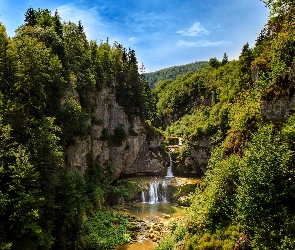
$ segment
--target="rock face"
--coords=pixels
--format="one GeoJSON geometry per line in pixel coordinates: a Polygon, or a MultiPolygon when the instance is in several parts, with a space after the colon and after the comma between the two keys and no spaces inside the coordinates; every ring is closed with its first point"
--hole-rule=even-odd
{"type": "Polygon", "coordinates": [[[196,138],[189,142],[189,147],[186,149],[187,153],[186,153],[184,158],[180,159],[177,155],[176,157],[177,161],[175,172],[179,175],[196,175],[200,176],[204,174],[207,169],[208,161],[210,157],[211,151],[211,141],[210,137],[204,137],[200,138],[196,138]]]}
{"type": "Polygon", "coordinates": [[[190,151],[190,156],[186,158],[185,163],[186,166],[190,166],[193,171],[197,174],[204,174],[207,169],[208,161],[210,157],[211,149],[211,141],[209,137],[207,138],[204,137],[197,140],[191,142],[192,146],[192,147],[190,151]]]}
{"type": "Polygon", "coordinates": [[[295,61],[291,67],[289,71],[284,74],[279,76],[276,80],[270,87],[266,89],[261,98],[260,103],[261,114],[264,119],[276,122],[284,121],[290,113],[293,113],[295,108],[295,95],[294,97],[295,89],[295,61]]]}
{"type": "Polygon", "coordinates": [[[92,116],[97,120],[102,121],[98,124],[91,124],[90,129],[91,133],[86,137],[77,139],[74,144],[68,147],[67,154],[67,160],[72,169],[77,169],[83,173],[85,173],[90,163],[91,159],[95,159],[103,168],[105,173],[110,172],[112,179],[116,179],[121,176],[142,175],[146,174],[153,175],[163,174],[168,161],[168,157],[164,150],[160,150],[163,148],[164,138],[160,136],[149,137],[143,124],[139,117],[134,117],[132,121],[129,121],[123,107],[118,104],[114,93],[109,89],[102,89],[93,100],[93,111],[92,116]],[[113,132],[117,130],[124,134],[124,139],[120,141],[116,140],[113,132]]]}

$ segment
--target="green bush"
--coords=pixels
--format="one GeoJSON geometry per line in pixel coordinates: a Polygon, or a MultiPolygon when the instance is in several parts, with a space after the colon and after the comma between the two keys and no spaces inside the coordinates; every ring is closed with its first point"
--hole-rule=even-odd
{"type": "Polygon", "coordinates": [[[118,203],[118,201],[123,199],[126,202],[128,202],[136,200],[140,194],[140,192],[144,189],[135,181],[126,179],[124,180],[119,180],[116,184],[115,186],[111,186],[108,191],[108,204],[113,204],[113,205],[118,203]]]}
{"type": "Polygon", "coordinates": [[[91,122],[92,124],[100,126],[103,125],[103,120],[101,118],[97,118],[97,117],[93,115],[91,118],[91,122]]]}
{"type": "Polygon", "coordinates": [[[187,231],[184,225],[180,224],[176,225],[178,226],[173,225],[173,228],[175,228],[172,234],[165,237],[160,240],[159,245],[154,249],[157,250],[169,250],[174,249],[175,245],[180,241],[183,240],[187,232],[187,231]]]}
{"type": "Polygon", "coordinates": [[[83,224],[81,232],[80,245],[80,249],[91,250],[98,250],[96,249],[105,250],[110,249],[116,247],[116,246],[130,241],[130,237],[128,233],[127,234],[127,229],[130,225],[129,221],[125,218],[118,214],[113,214],[109,212],[97,211],[94,216],[87,219],[83,224]]]}
{"type": "Polygon", "coordinates": [[[121,146],[124,141],[126,140],[127,136],[127,135],[123,126],[124,125],[119,125],[121,126],[116,127],[113,132],[113,135],[111,136],[111,140],[114,145],[117,146],[121,146]]]}
{"type": "Polygon", "coordinates": [[[278,249],[282,247],[282,239],[287,245],[287,241],[294,242],[295,237],[294,228],[294,220],[295,216],[294,207],[295,202],[294,167],[292,163],[292,154],[287,143],[281,140],[281,135],[274,130],[273,126],[265,126],[254,134],[251,142],[248,142],[243,159],[241,168],[239,174],[240,183],[237,194],[237,218],[243,228],[248,234],[252,241],[252,245],[254,249],[278,249]]]}
{"type": "Polygon", "coordinates": [[[108,141],[110,137],[109,133],[107,128],[103,128],[101,137],[99,138],[104,141],[108,141]]]}
{"type": "Polygon", "coordinates": [[[74,142],[76,137],[82,136],[87,134],[89,132],[88,127],[88,121],[89,115],[80,105],[74,97],[72,97],[63,105],[60,114],[60,118],[62,125],[63,133],[63,137],[66,143],[70,144],[74,142]]]}
{"type": "Polygon", "coordinates": [[[234,247],[236,241],[237,241],[239,234],[239,228],[236,226],[228,226],[230,227],[223,228],[211,233],[208,232],[200,235],[196,234],[188,236],[186,241],[185,244],[185,249],[188,250],[212,250],[212,249],[216,250],[220,249],[221,250],[232,250],[234,247]]]}

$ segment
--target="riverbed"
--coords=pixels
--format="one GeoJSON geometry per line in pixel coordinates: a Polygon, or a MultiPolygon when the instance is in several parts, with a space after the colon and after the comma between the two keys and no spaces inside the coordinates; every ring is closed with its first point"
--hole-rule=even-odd
{"type": "Polygon", "coordinates": [[[152,250],[158,245],[157,243],[150,240],[145,240],[145,241],[133,243],[134,244],[125,244],[121,246],[116,247],[115,250],[152,250]]]}
{"type": "Polygon", "coordinates": [[[169,220],[180,220],[185,217],[185,209],[187,208],[168,202],[161,202],[153,204],[150,204],[146,202],[137,202],[135,203],[125,204],[117,207],[119,210],[128,215],[129,219],[131,219],[131,223],[135,226],[135,230],[131,230],[131,242],[115,248],[115,250],[151,250],[155,248],[158,244],[157,242],[165,235],[169,233],[169,220]]]}
{"type": "Polygon", "coordinates": [[[170,232],[171,223],[175,223],[178,221],[184,220],[185,216],[186,207],[180,206],[179,198],[181,197],[188,198],[189,193],[193,192],[195,189],[201,182],[199,178],[194,178],[174,177],[172,172],[167,171],[167,175],[164,177],[149,176],[128,178],[138,183],[142,187],[142,191],[138,195],[132,202],[119,205],[114,209],[126,215],[131,222],[132,225],[129,232],[131,239],[130,243],[118,246],[114,250],[153,250],[158,244],[159,240],[170,232]]]}

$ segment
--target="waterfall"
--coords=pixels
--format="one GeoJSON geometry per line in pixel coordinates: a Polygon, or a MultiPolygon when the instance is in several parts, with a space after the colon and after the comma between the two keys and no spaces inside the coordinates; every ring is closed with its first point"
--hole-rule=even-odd
{"type": "Polygon", "coordinates": [[[158,203],[159,199],[158,201],[158,192],[159,182],[155,180],[156,181],[150,181],[149,184],[149,202],[150,204],[154,204],[158,203]]]}
{"type": "Polygon", "coordinates": [[[159,180],[161,181],[155,180],[151,180],[149,183],[149,203],[151,204],[155,204],[161,202],[169,202],[169,200],[168,195],[169,197],[168,186],[169,180],[159,180]]]}
{"type": "Polygon", "coordinates": [[[144,191],[141,192],[142,202],[145,203],[146,202],[145,197],[144,191]]]}
{"type": "Polygon", "coordinates": [[[169,149],[168,153],[169,157],[169,165],[167,169],[167,172],[166,177],[174,177],[172,169],[172,165],[173,163],[171,153],[169,149]]]}
{"type": "MultiPolygon", "coordinates": [[[[169,198],[168,200],[168,184],[170,181],[166,179],[161,181],[155,180],[151,180],[149,183],[149,203],[151,204],[155,204],[161,202],[168,202],[169,198]]],[[[173,161],[172,160],[171,152],[169,149],[168,153],[169,157],[169,165],[167,169],[167,172],[166,177],[170,178],[174,177],[172,169],[172,165],[173,161]]],[[[142,198],[143,202],[145,200],[143,196],[145,194],[142,194],[142,198]]]]}
{"type": "Polygon", "coordinates": [[[162,202],[168,202],[167,195],[167,185],[168,187],[166,180],[163,180],[162,185],[162,194],[161,198],[162,202]]]}

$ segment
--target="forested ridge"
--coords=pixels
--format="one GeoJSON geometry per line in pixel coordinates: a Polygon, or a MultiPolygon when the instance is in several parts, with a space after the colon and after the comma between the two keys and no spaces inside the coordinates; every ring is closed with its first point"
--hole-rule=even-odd
{"type": "MultiPolygon", "coordinates": [[[[111,249],[120,244],[131,240],[127,230],[131,223],[126,218],[112,210],[109,203],[114,195],[128,197],[141,190],[136,183],[126,181],[118,186],[112,184],[112,165],[100,166],[90,153],[87,157],[89,167],[84,174],[76,169],[71,169],[65,157],[67,147],[74,144],[77,139],[90,134],[91,124],[102,125],[102,120],[94,116],[92,102],[102,90],[107,88],[115,94],[117,102],[124,108],[129,120],[139,117],[148,128],[147,136],[160,130],[166,137],[180,137],[184,139],[182,149],[173,155],[175,164],[183,164],[196,138],[210,138],[212,150],[207,170],[198,189],[190,197],[190,204],[185,221],[173,222],[172,233],[160,241],[157,250],[228,249],[295,249],[295,182],[294,163],[295,117],[292,105],[295,79],[290,70],[295,57],[295,4],[290,0],[264,0],[265,5],[270,11],[269,20],[259,35],[253,48],[245,41],[238,60],[228,61],[226,55],[222,61],[212,58],[200,68],[183,74],[170,76],[157,82],[155,88],[151,90],[143,75],[139,75],[135,52],[117,43],[87,41],[82,23],[62,22],[57,11],[53,13],[45,9],[27,9],[23,25],[17,28],[15,36],[11,38],[7,36],[4,24],[0,23],[0,223],[0,249],[111,249]],[[287,115],[274,121],[262,115],[261,101],[269,101],[274,107],[287,108],[287,115]],[[287,107],[275,105],[283,95],[291,104],[287,107]],[[158,125],[156,130],[147,124],[158,125]]],[[[119,126],[109,135],[106,128],[100,139],[119,147],[127,134],[119,126]]]]}
{"type": "Polygon", "coordinates": [[[146,73],[142,73],[151,88],[154,88],[157,82],[164,80],[174,80],[177,76],[185,73],[192,72],[192,73],[199,69],[203,67],[207,62],[203,61],[198,61],[196,62],[183,65],[166,68],[153,72],[146,73]]]}

